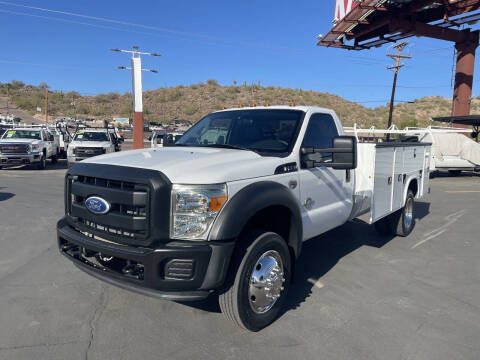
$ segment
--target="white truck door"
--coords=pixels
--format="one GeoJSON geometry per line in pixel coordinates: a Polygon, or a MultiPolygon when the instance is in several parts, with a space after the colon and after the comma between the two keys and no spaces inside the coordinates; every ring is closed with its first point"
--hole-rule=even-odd
{"type": "MultiPolygon", "coordinates": [[[[353,173],[345,170],[336,170],[325,167],[306,168],[302,166],[299,172],[300,190],[300,198],[304,228],[304,240],[308,239],[343,224],[349,217],[353,204],[353,173]]],[[[330,114],[318,113],[311,116],[303,139],[302,146],[311,146],[315,148],[329,148],[333,146],[333,138],[339,134],[335,121],[330,114]]],[[[328,163],[332,161],[332,153],[318,153],[309,155],[310,160],[328,163]]]]}
{"type": "Polygon", "coordinates": [[[46,153],[47,158],[51,157],[53,149],[53,144],[50,134],[46,131],[42,131],[42,137],[45,145],[46,153]]]}

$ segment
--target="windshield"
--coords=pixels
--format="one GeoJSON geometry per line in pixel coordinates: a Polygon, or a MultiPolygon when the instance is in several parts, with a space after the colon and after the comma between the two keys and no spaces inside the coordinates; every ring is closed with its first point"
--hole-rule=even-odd
{"type": "Polygon", "coordinates": [[[260,110],[242,110],[219,112],[208,115],[196,124],[180,139],[175,142],[175,146],[230,147],[251,150],[261,153],[270,153],[277,154],[291,152],[304,112],[296,110],[260,110]]]}
{"type": "Polygon", "coordinates": [[[9,130],[5,133],[3,138],[8,139],[22,138],[23,139],[30,139],[41,140],[41,135],[40,131],[36,130],[9,130]]]}
{"type": "Polygon", "coordinates": [[[105,132],[86,132],[80,131],[75,135],[74,140],[77,141],[99,141],[97,142],[109,141],[108,134],[105,132]]]}

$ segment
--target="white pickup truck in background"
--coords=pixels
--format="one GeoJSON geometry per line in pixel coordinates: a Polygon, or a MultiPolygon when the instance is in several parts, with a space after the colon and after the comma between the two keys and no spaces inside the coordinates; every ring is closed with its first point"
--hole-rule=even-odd
{"type": "Polygon", "coordinates": [[[424,196],[429,190],[430,147],[428,143],[395,141],[358,144],[355,137],[346,136],[337,115],[331,110],[317,107],[295,106],[272,106],[223,110],[207,115],[186,132],[173,146],[138,150],[95,157],[74,165],[66,175],[65,216],[57,223],[58,245],[61,253],[87,273],[115,285],[144,294],[170,300],[198,300],[217,293],[222,311],[239,326],[255,332],[277,319],[285,301],[294,270],[304,242],[360,216],[372,223],[381,234],[408,236],[415,226],[414,200],[424,196]]]}
{"type": "Polygon", "coordinates": [[[23,165],[36,164],[39,169],[45,169],[47,159],[51,159],[51,163],[56,163],[59,153],[59,138],[53,133],[46,128],[32,127],[23,127],[21,128],[14,128],[5,132],[0,140],[0,167],[11,165],[23,165]]]}
{"type": "Polygon", "coordinates": [[[87,128],[79,130],[74,134],[71,142],[69,143],[67,151],[67,158],[68,166],[88,158],[104,154],[112,153],[120,150],[120,139],[114,131],[114,129],[98,128],[87,128]]]}

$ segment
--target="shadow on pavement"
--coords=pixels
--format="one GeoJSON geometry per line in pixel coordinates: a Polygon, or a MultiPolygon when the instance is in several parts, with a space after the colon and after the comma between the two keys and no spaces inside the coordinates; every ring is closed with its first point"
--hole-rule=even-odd
{"type": "MultiPolygon", "coordinates": [[[[294,282],[291,286],[285,311],[297,308],[303,302],[311,295],[312,289],[318,281],[327,273],[344,257],[363,246],[367,246],[380,248],[396,237],[391,235],[385,237],[380,235],[375,231],[374,226],[360,221],[352,221],[338,228],[321,235],[304,243],[300,257],[297,259],[294,277],[294,282]]],[[[415,218],[418,220],[424,218],[429,214],[430,204],[425,202],[417,202],[415,205],[415,218]]]]}
{"type": "Polygon", "coordinates": [[[452,178],[473,177],[480,177],[480,173],[479,172],[467,171],[461,171],[461,172],[457,174],[455,173],[451,173],[447,171],[435,171],[430,174],[430,178],[452,178]]]}
{"type": "Polygon", "coordinates": [[[1,169],[8,171],[8,170],[27,171],[36,170],[41,171],[45,171],[58,170],[67,169],[67,161],[64,159],[59,159],[57,163],[53,164],[52,165],[51,161],[47,161],[46,168],[43,170],[39,170],[37,169],[35,164],[31,165],[19,165],[4,167],[1,169]]]}

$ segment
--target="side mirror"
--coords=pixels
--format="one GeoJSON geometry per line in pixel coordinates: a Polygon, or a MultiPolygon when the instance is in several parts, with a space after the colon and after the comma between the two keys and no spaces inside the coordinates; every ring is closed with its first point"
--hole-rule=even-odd
{"type": "Polygon", "coordinates": [[[357,166],[357,142],[355,137],[351,136],[338,136],[333,139],[333,148],[318,149],[311,147],[301,147],[302,161],[306,168],[321,167],[330,167],[339,170],[346,170],[355,169],[357,166]],[[311,154],[316,154],[319,153],[330,153],[332,154],[331,158],[325,161],[317,161],[309,156],[311,154]]]}

